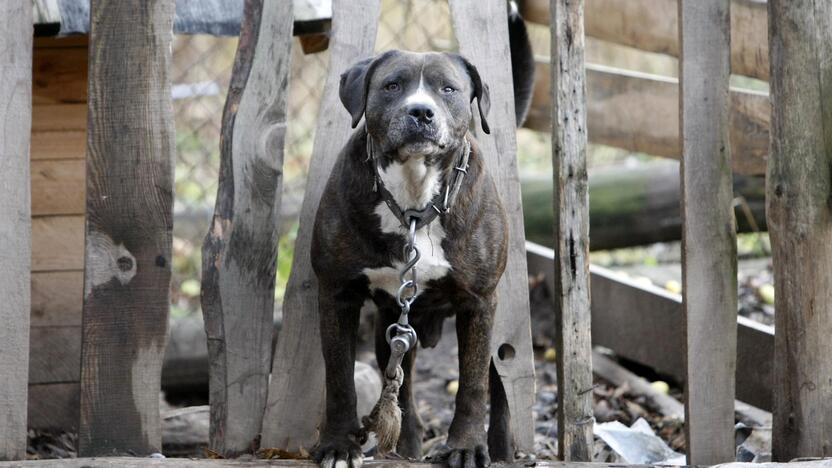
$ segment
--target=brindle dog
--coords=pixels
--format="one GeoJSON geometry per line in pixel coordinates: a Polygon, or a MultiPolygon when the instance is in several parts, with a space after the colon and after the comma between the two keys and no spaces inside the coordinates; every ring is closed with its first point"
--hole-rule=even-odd
{"type": "MultiPolygon", "coordinates": [[[[514,451],[505,394],[490,358],[490,336],[497,299],[494,292],[506,264],[508,228],[507,219],[496,188],[469,128],[472,121],[472,104],[475,98],[483,130],[488,133],[489,93],[475,66],[458,54],[391,51],[358,63],[341,76],[340,96],[355,126],[365,120],[340,153],[322,197],[315,221],[311,257],[319,283],[320,330],[326,370],[326,416],[315,457],[325,468],[358,467],[362,459],[353,375],[360,308],[370,298],[379,309],[376,324],[376,353],[379,367],[385,370],[390,354],[384,331],[399,318],[400,309],[394,298],[400,283],[398,272],[405,261],[403,251],[407,230],[385,201],[382,192],[386,190],[402,210],[426,208],[450,186],[465,151],[469,151],[467,172],[450,209],[416,232],[415,243],[422,254],[417,269],[419,292],[410,312],[410,321],[423,347],[434,347],[439,340],[444,319],[456,314],[460,384],[446,446],[439,455],[451,468],[488,466],[491,460],[513,460],[514,451]],[[488,434],[484,428],[489,393],[491,402],[488,434]]],[[[405,376],[398,399],[402,412],[402,433],[397,448],[398,455],[420,459],[423,428],[413,397],[411,380],[416,351],[415,346],[402,361],[405,376]]],[[[513,64],[528,67],[533,63],[521,19],[512,29],[513,64]],[[522,44],[517,45],[518,26],[522,44]]],[[[532,70],[521,73],[514,69],[518,123],[528,108],[532,70]]]]}

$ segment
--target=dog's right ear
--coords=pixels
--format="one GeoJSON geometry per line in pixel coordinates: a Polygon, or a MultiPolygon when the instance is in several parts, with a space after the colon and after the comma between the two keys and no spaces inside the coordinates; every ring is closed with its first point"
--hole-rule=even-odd
{"type": "Polygon", "coordinates": [[[356,127],[365,113],[367,97],[370,83],[374,70],[385,60],[392,55],[395,51],[390,51],[375,57],[365,59],[355,64],[340,76],[339,96],[342,103],[352,117],[352,128],[356,127]]]}
{"type": "Polygon", "coordinates": [[[374,59],[368,58],[357,63],[341,75],[340,79],[339,94],[342,103],[352,117],[352,128],[356,127],[360,121],[365,111],[368,80],[367,79],[369,69],[374,59]]]}

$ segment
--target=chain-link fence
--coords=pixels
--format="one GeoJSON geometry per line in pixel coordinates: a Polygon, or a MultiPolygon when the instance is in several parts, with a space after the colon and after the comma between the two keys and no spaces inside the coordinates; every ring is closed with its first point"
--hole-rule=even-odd
{"type": "MultiPolygon", "coordinates": [[[[172,291],[174,317],[199,310],[200,249],[213,209],[216,194],[219,159],[219,141],[221,117],[238,38],[203,36],[177,36],[174,46],[173,88],[177,138],[176,185],[174,239],[174,276],[172,291]]],[[[306,55],[302,51],[298,40],[293,45],[289,103],[289,121],[284,160],[284,191],[282,208],[277,297],[282,296],[289,271],[294,237],[297,230],[297,215],[302,199],[319,106],[329,60],[329,51],[306,55]]],[[[453,32],[448,2],[444,0],[383,0],[376,45],[378,51],[396,48],[417,51],[453,51],[458,48],[453,32]]],[[[549,157],[548,138],[529,133],[528,138],[520,138],[521,146],[533,149],[523,151],[545,161],[549,157]]]]}

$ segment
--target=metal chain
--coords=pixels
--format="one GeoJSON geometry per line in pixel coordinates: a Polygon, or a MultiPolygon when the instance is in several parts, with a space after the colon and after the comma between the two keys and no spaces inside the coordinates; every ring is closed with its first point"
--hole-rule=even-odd
{"type": "Polygon", "coordinates": [[[415,300],[418,293],[418,287],[416,273],[416,267],[420,258],[420,253],[415,241],[417,218],[410,218],[408,237],[404,247],[404,256],[407,261],[401,270],[399,276],[401,284],[396,295],[396,300],[401,309],[398,322],[390,325],[386,331],[386,338],[391,349],[391,353],[385,373],[387,377],[391,379],[395,377],[404,355],[417,343],[416,331],[408,324],[408,317],[411,306],[415,300]]]}
{"type": "Polygon", "coordinates": [[[400,324],[407,325],[407,318],[410,308],[418,293],[418,287],[416,275],[416,266],[420,259],[420,252],[418,248],[415,244],[415,238],[417,219],[411,217],[408,238],[404,246],[404,256],[407,261],[400,272],[399,277],[401,283],[397,293],[397,302],[402,310],[399,321],[400,324]],[[407,279],[408,273],[410,274],[410,279],[407,279]]]}

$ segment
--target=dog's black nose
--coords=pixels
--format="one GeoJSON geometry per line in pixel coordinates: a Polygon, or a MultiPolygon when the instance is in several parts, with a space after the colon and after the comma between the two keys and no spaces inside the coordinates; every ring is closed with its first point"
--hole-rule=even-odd
{"type": "Polygon", "coordinates": [[[424,123],[431,123],[434,116],[434,110],[430,106],[423,104],[412,104],[406,108],[408,115],[409,115],[419,122],[424,123]]]}

